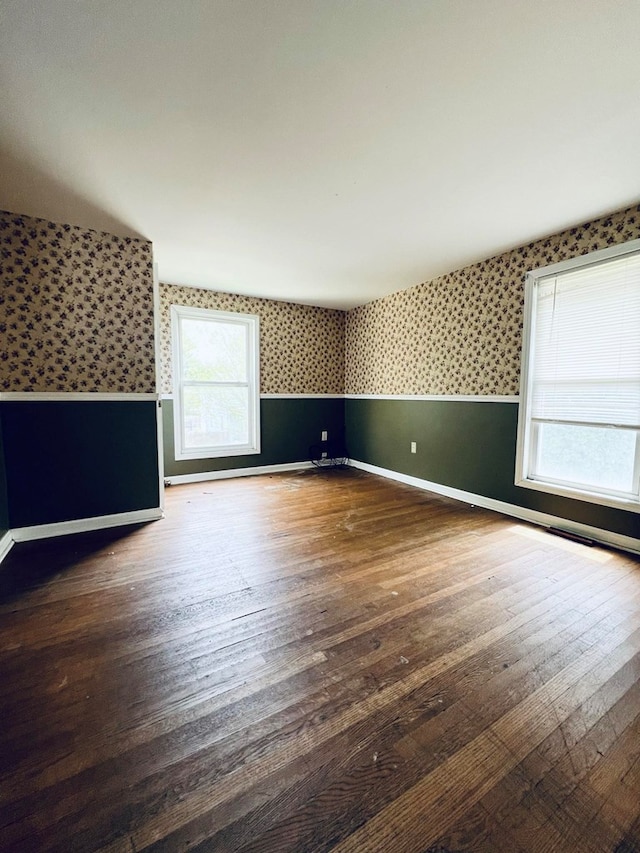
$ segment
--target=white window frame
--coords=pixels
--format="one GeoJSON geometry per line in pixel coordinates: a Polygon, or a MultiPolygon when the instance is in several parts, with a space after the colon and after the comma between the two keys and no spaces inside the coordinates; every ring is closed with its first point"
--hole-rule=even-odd
{"type": "Polygon", "coordinates": [[[260,418],[259,341],[259,316],[177,305],[171,305],[171,328],[172,336],[175,460],[182,460],[229,457],[261,453],[260,418]],[[249,442],[245,445],[220,445],[185,449],[184,430],[184,391],[187,386],[240,386],[248,388],[249,410],[249,442]],[[183,319],[207,320],[241,325],[247,329],[247,382],[207,381],[184,380],[181,340],[181,323],[183,319]]]}
{"type": "MultiPolygon", "coordinates": [[[[586,267],[627,254],[640,253],[640,243],[639,239],[530,271],[526,274],[521,373],[517,437],[515,480],[517,486],[597,504],[640,513],[640,498],[590,491],[580,486],[572,487],[550,480],[534,479],[529,476],[530,461],[535,450],[531,414],[533,346],[535,327],[534,304],[534,290],[539,279],[555,274],[582,267],[586,267]]],[[[636,439],[635,464],[633,479],[637,487],[640,476],[640,431],[636,439]]],[[[592,426],[607,428],[603,423],[592,426]]]]}

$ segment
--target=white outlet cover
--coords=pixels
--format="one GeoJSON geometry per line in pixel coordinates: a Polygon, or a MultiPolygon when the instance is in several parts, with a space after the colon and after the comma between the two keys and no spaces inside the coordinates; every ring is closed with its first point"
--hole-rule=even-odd
{"type": "Polygon", "coordinates": [[[327,441],[328,439],[328,431],[324,430],[321,434],[321,440],[323,441],[327,441]]]}
{"type": "Polygon", "coordinates": [[[411,453],[414,453],[414,455],[417,451],[417,443],[414,441],[412,441],[411,444],[411,453]]]}

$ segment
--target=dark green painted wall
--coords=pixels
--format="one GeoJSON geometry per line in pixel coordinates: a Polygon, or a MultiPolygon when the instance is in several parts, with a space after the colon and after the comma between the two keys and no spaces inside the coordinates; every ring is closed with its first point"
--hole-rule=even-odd
{"type": "Polygon", "coordinates": [[[351,458],[398,472],[632,537],[640,537],[640,516],[636,514],[517,487],[514,482],[518,405],[513,403],[486,402],[365,399],[347,399],[345,412],[347,444],[351,458]],[[410,441],[417,441],[417,454],[410,454],[410,441]]]}
{"type": "Polygon", "coordinates": [[[0,403],[3,432],[10,528],[16,528],[154,508],[159,506],[159,481],[157,451],[156,405],[155,401],[20,401],[0,403]]]}
{"type": "MultiPolygon", "coordinates": [[[[517,404],[486,402],[315,398],[278,398],[261,400],[262,453],[258,455],[176,462],[173,458],[173,406],[171,400],[163,400],[165,476],[302,461],[308,459],[309,446],[318,443],[321,431],[327,429],[332,440],[345,440],[350,458],[402,473],[632,537],[640,537],[639,515],[514,486],[517,404]],[[418,442],[418,454],[410,454],[410,441],[418,442]]],[[[0,536],[5,529],[147,509],[159,506],[155,405],[153,401],[32,402],[0,402],[0,536]]]]}
{"type": "Polygon", "coordinates": [[[6,482],[5,457],[3,441],[1,416],[0,419],[0,540],[9,528],[8,499],[7,495],[6,482]]]}
{"type": "Polygon", "coordinates": [[[165,478],[169,479],[173,475],[178,475],[266,465],[298,462],[309,460],[309,446],[319,443],[322,430],[327,430],[329,440],[342,441],[344,437],[344,423],[345,401],[341,398],[269,398],[260,400],[261,420],[261,446],[263,451],[259,454],[232,457],[174,461],[174,443],[173,400],[162,400],[165,478]]]}

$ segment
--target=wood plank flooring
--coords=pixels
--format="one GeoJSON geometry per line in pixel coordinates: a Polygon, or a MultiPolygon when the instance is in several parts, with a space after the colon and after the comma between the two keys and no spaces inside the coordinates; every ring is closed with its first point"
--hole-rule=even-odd
{"type": "Polygon", "coordinates": [[[168,488],[165,520],[149,525],[16,546],[0,569],[0,849],[4,851],[180,851],[258,853],[548,853],[640,853],[640,562],[631,556],[571,543],[513,520],[352,470],[282,474],[168,488]]]}

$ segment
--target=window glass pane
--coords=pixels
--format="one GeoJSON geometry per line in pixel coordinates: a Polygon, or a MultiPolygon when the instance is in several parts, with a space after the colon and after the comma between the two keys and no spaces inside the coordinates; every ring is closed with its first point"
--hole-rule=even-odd
{"type": "Polygon", "coordinates": [[[201,447],[209,447],[241,445],[246,446],[249,442],[249,391],[247,387],[196,386],[184,388],[184,413],[183,411],[185,449],[192,450],[201,447]]]}
{"type": "Polygon", "coordinates": [[[208,320],[190,319],[182,319],[181,329],[183,378],[192,381],[234,381],[243,382],[247,381],[247,328],[244,324],[208,320]]]}
{"type": "Polygon", "coordinates": [[[534,425],[536,450],[532,474],[535,478],[556,480],[571,485],[582,485],[588,488],[629,493],[633,491],[633,477],[637,432],[633,430],[628,430],[558,424],[539,423],[534,425]]]}

